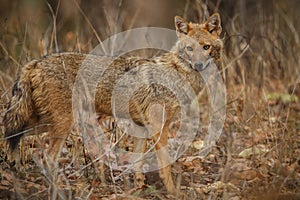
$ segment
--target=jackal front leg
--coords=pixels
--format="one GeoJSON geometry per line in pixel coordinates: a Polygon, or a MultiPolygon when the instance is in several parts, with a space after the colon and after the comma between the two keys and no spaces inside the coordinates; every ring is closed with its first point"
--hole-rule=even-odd
{"type": "MultiPolygon", "coordinates": [[[[145,178],[142,172],[142,167],[144,162],[143,161],[144,158],[139,156],[134,165],[135,173],[134,182],[134,186],[139,188],[143,186],[144,184],[145,178]]],[[[134,154],[135,153],[139,153],[141,154],[145,152],[146,148],[146,139],[142,138],[135,138],[134,154]]]]}
{"type": "Polygon", "coordinates": [[[172,178],[171,171],[171,161],[169,155],[167,146],[168,140],[168,135],[166,131],[163,131],[162,134],[159,133],[154,136],[153,135],[153,139],[156,145],[155,144],[156,154],[157,158],[159,167],[160,167],[159,172],[159,174],[163,182],[166,187],[167,191],[172,194],[176,195],[176,189],[172,178]]]}

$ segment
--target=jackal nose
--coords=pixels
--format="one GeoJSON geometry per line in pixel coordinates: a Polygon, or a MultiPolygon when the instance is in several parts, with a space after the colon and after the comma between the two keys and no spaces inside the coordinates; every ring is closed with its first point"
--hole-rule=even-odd
{"type": "Polygon", "coordinates": [[[202,71],[204,68],[203,63],[200,61],[198,61],[194,64],[194,68],[198,71],[202,71]]]}

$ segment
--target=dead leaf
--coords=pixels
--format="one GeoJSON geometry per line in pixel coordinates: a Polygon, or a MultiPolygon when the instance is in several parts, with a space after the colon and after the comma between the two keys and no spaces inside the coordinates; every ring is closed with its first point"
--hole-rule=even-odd
{"type": "Polygon", "coordinates": [[[192,143],[194,148],[198,150],[200,150],[204,147],[204,143],[203,140],[195,140],[197,141],[193,141],[193,143],[192,143]]]}
{"type": "Polygon", "coordinates": [[[238,156],[243,158],[248,159],[252,156],[254,155],[258,155],[266,152],[266,150],[262,148],[258,148],[257,146],[253,146],[253,147],[248,148],[239,153],[238,156]]]}

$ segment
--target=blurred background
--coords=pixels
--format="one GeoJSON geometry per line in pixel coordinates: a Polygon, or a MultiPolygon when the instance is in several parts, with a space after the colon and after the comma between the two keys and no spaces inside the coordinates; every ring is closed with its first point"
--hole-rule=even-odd
{"type": "Polygon", "coordinates": [[[133,28],[150,26],[174,29],[173,19],[175,15],[181,16],[192,22],[203,22],[210,14],[217,12],[221,13],[225,48],[226,62],[224,66],[228,75],[227,81],[242,84],[250,82],[261,88],[270,79],[292,81],[296,81],[299,70],[299,30],[300,25],[298,9],[300,5],[300,0],[287,1],[283,0],[270,0],[266,1],[254,0],[162,0],[154,0],[150,1],[142,0],[92,0],[86,1],[64,0],[60,1],[20,0],[16,1],[2,0],[0,8],[0,70],[6,74],[14,75],[18,66],[29,60],[56,52],[69,51],[88,52],[101,41],[116,33],[133,28]]]}

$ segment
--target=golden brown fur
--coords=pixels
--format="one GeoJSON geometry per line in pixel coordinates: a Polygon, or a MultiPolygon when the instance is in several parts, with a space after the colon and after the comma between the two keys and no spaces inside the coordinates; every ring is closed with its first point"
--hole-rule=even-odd
{"type": "MultiPolygon", "coordinates": [[[[37,124],[43,123],[48,124],[47,129],[49,133],[51,150],[48,151],[51,159],[55,161],[66,138],[73,124],[72,107],[72,89],[78,71],[82,63],[85,59],[86,55],[75,53],[63,53],[48,56],[39,60],[32,61],[23,67],[15,83],[13,90],[13,94],[3,121],[5,128],[5,136],[12,151],[16,150],[19,142],[23,134],[17,134],[37,124]]],[[[178,36],[178,41],[170,52],[158,57],[151,59],[146,59],[135,57],[122,57],[115,59],[105,72],[97,87],[95,103],[97,113],[112,116],[111,101],[113,88],[117,80],[129,70],[138,67],[138,71],[146,78],[152,76],[162,76],[159,74],[155,74],[147,66],[154,66],[157,64],[167,70],[175,70],[189,81],[196,94],[200,91],[200,76],[198,70],[203,70],[209,63],[211,57],[217,65],[220,65],[220,55],[222,47],[222,42],[220,39],[221,28],[219,14],[214,14],[203,24],[188,23],[183,19],[179,17],[175,17],[175,24],[178,36]]],[[[161,137],[157,134],[153,136],[153,141],[158,141],[155,148],[159,149],[167,145],[168,133],[168,128],[174,117],[179,114],[179,105],[173,93],[169,90],[161,86],[152,84],[141,88],[131,97],[129,106],[132,119],[139,125],[145,125],[156,122],[149,115],[149,110],[153,104],[165,104],[166,118],[164,123],[161,137]]],[[[171,169],[168,165],[160,170],[160,175],[169,192],[175,194],[176,190],[171,175],[171,169]]],[[[88,56],[91,63],[97,65],[109,58],[97,56],[88,56]]],[[[159,163],[164,162],[166,155],[162,153],[158,155],[159,163]]],[[[141,151],[144,147],[139,147],[141,151]]]]}

